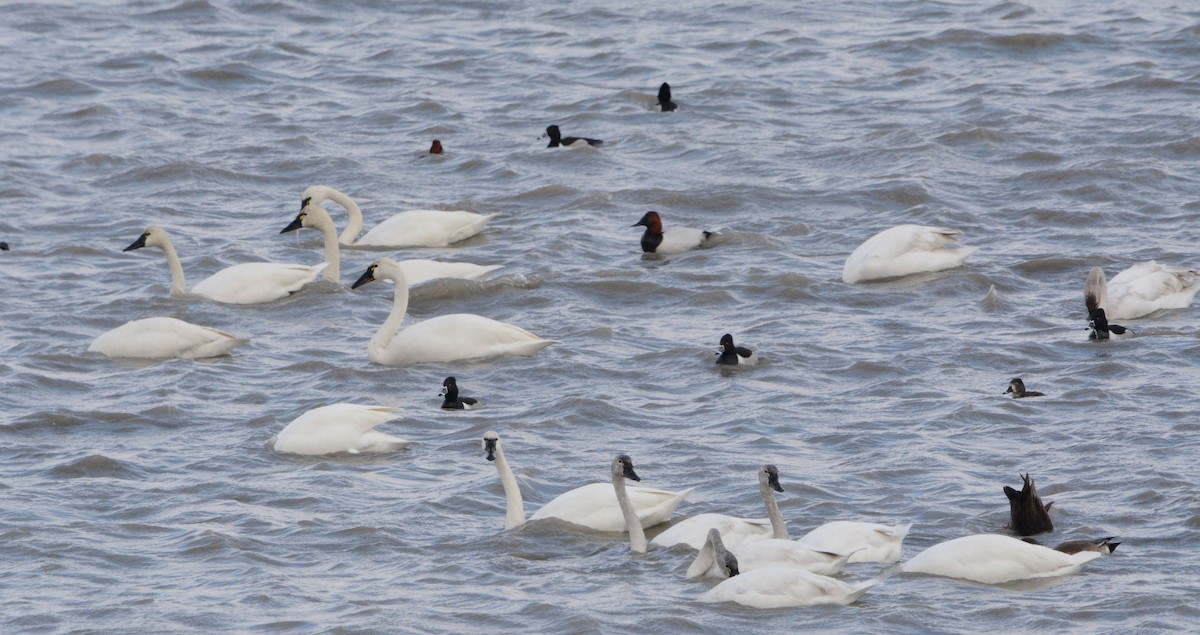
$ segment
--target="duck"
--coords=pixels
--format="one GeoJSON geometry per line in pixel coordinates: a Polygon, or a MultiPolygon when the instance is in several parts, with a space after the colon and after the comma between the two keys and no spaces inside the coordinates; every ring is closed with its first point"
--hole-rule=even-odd
{"type": "Polygon", "coordinates": [[[444,247],[479,234],[495,215],[484,215],[465,211],[411,210],[399,213],[382,222],[360,237],[363,227],[363,214],[351,197],[331,187],[323,185],[314,185],[305,189],[302,195],[301,210],[310,204],[319,204],[329,199],[343,207],[349,213],[349,220],[339,237],[340,244],[373,247],[444,247]]]}
{"type": "Polygon", "coordinates": [[[372,338],[368,346],[368,358],[374,363],[391,366],[402,366],[430,362],[446,362],[507,356],[531,356],[557,341],[543,339],[521,328],[474,314],[453,314],[434,317],[399,330],[407,311],[409,296],[408,285],[403,269],[391,258],[382,258],[371,264],[350,288],[356,289],[376,280],[387,280],[395,283],[393,307],[387,319],[372,338]]]}
{"type": "MultiPolygon", "coordinates": [[[[623,499],[639,521],[635,525],[639,531],[668,521],[677,507],[694,489],[678,492],[646,487],[626,487],[622,479],[619,485],[625,496],[620,496],[615,488],[617,463],[614,459],[614,484],[597,483],[581,486],[561,494],[542,507],[530,517],[529,521],[553,518],[579,526],[599,531],[614,532],[629,531],[622,508],[623,499]]],[[[498,433],[491,429],[483,435],[483,447],[487,460],[495,463],[506,497],[506,529],[512,529],[525,523],[523,501],[517,481],[505,458],[498,433]]],[[[642,533],[641,542],[645,551],[645,537],[642,533]]],[[[628,464],[632,473],[632,461],[628,464]]],[[[621,466],[621,475],[626,474],[621,466]]]]}
{"type": "Polygon", "coordinates": [[[432,143],[428,153],[432,155],[442,155],[444,152],[442,144],[439,139],[434,139],[432,143]]]}
{"type": "Polygon", "coordinates": [[[397,418],[401,412],[396,408],[338,403],[309,410],[286,425],[275,438],[272,447],[276,452],[306,455],[321,455],[339,453],[389,452],[408,447],[412,442],[374,430],[380,424],[397,418]]]}
{"type": "Polygon", "coordinates": [[[672,101],[671,88],[667,82],[663,82],[659,87],[656,105],[661,106],[661,112],[671,112],[677,110],[677,105],[672,101]]]}
{"type": "Polygon", "coordinates": [[[962,231],[955,229],[905,224],[879,232],[856,248],[846,260],[843,271],[843,281],[848,284],[881,279],[900,277],[918,273],[939,271],[958,267],[975,251],[977,247],[945,248],[948,244],[960,242],[964,235],[962,231]]]}
{"type": "Polygon", "coordinates": [[[179,319],[167,317],[151,317],[128,322],[97,337],[88,348],[88,352],[97,352],[114,358],[174,358],[197,359],[228,355],[232,350],[248,341],[217,329],[195,325],[179,319]]]}
{"type": "Polygon", "coordinates": [[[1159,310],[1185,308],[1190,305],[1200,289],[1200,269],[1162,265],[1154,261],[1134,265],[1119,273],[1109,283],[1100,267],[1092,267],[1085,284],[1085,298],[1090,311],[1094,308],[1103,309],[1107,318],[1116,320],[1140,318],[1159,310]]]}
{"type": "Polygon", "coordinates": [[[1034,397],[1045,396],[1043,392],[1027,391],[1023,381],[1020,377],[1010,379],[1010,383],[1005,393],[1006,394],[1012,394],[1014,399],[1029,397],[1034,397]]]}
{"type": "Polygon", "coordinates": [[[648,211],[643,216],[633,227],[640,226],[646,227],[641,239],[641,246],[644,253],[665,254],[681,253],[699,248],[707,244],[714,232],[675,226],[664,231],[660,215],[655,211],[648,211]]]}
{"type": "Polygon", "coordinates": [[[877,579],[851,584],[800,568],[772,566],[742,572],[738,557],[726,549],[722,543],[720,533],[715,529],[709,532],[705,549],[711,549],[715,554],[714,561],[727,578],[700,596],[699,601],[708,603],[733,602],[755,608],[779,608],[829,604],[845,605],[855,601],[878,583],[877,579]]]}
{"type": "Polygon", "coordinates": [[[1053,531],[1053,523],[1048,514],[1053,502],[1043,505],[1029,474],[1021,475],[1023,482],[1022,490],[1018,491],[1008,486],[1004,486],[1003,490],[1010,503],[1010,523],[1009,528],[1022,536],[1028,536],[1040,533],[1053,531]]]}
{"type": "Polygon", "coordinates": [[[975,534],[954,539],[933,545],[902,564],[899,571],[910,573],[921,573],[967,580],[987,584],[1000,584],[1014,581],[1062,576],[1075,573],[1087,563],[1103,555],[1097,551],[1085,551],[1069,554],[1011,537],[997,534],[975,534]]]}
{"type": "Polygon", "coordinates": [[[1096,552],[1102,555],[1111,555],[1121,543],[1111,541],[1115,539],[1115,536],[1092,540],[1077,540],[1064,542],[1054,547],[1055,550],[1069,555],[1073,555],[1082,552],[1096,552]]]}
{"type": "Polygon", "coordinates": [[[551,148],[562,147],[571,147],[598,146],[604,143],[602,140],[572,136],[562,137],[560,129],[557,125],[551,125],[546,128],[546,135],[550,140],[547,147],[551,148]]]}
{"type": "Polygon", "coordinates": [[[787,532],[773,492],[783,492],[778,477],[778,471],[775,465],[765,465],[757,471],[760,492],[767,509],[769,519],[747,519],[716,513],[704,513],[684,519],[656,536],[651,542],[660,547],[670,547],[681,545],[697,550],[704,546],[709,529],[717,528],[729,548],[734,549],[745,543],[772,537],[787,539],[787,532]]]}
{"type": "MultiPolygon", "coordinates": [[[[262,262],[235,265],[221,270],[193,286],[189,292],[217,302],[229,304],[254,304],[272,302],[289,296],[317,278],[329,266],[329,262],[313,266],[262,262]]],[[[183,295],[188,293],[182,266],[166,230],[157,226],[151,226],[122,251],[126,252],[148,247],[156,247],[164,250],[172,276],[171,295],[183,295]]],[[[336,282],[336,276],[328,272],[324,275],[326,280],[336,282]]]]}
{"type": "Polygon", "coordinates": [[[1090,331],[1089,336],[1089,340],[1094,341],[1103,341],[1113,339],[1121,339],[1131,336],[1134,332],[1123,326],[1108,322],[1105,309],[1093,306],[1089,304],[1089,316],[1088,327],[1090,331]]]}
{"type": "Polygon", "coordinates": [[[443,383],[443,391],[439,394],[445,398],[441,406],[442,409],[449,410],[470,410],[476,408],[479,404],[477,399],[469,397],[460,397],[455,377],[451,376],[445,379],[443,383]]]}
{"type": "Polygon", "coordinates": [[[749,349],[735,345],[731,334],[727,333],[721,337],[720,342],[721,349],[718,352],[717,365],[735,365],[754,366],[758,364],[758,357],[749,349]]]}
{"type": "Polygon", "coordinates": [[[802,545],[814,550],[837,554],[852,553],[848,561],[852,563],[869,562],[889,563],[899,561],[904,540],[911,528],[911,524],[891,526],[857,521],[831,521],[815,528],[797,540],[802,545]]]}
{"type": "Polygon", "coordinates": [[[10,247],[8,243],[4,241],[0,241],[0,251],[9,251],[10,247]]]}

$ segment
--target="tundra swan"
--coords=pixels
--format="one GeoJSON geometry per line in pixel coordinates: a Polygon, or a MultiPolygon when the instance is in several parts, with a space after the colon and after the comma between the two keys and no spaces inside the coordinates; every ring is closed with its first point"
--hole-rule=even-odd
{"type": "Polygon", "coordinates": [[[247,341],[219,330],[195,325],[178,319],[166,317],[153,317],[128,322],[97,337],[89,347],[88,352],[98,352],[110,357],[149,358],[205,358],[225,355],[247,341]]]}
{"type": "Polygon", "coordinates": [[[349,196],[328,186],[317,185],[307,188],[302,195],[301,209],[310,204],[318,204],[330,199],[345,208],[349,215],[349,221],[339,237],[341,244],[377,247],[442,247],[464,240],[481,232],[494,215],[484,215],[463,211],[412,210],[399,213],[380,223],[360,238],[364,222],[361,210],[349,196]]]}
{"type": "Polygon", "coordinates": [[[272,448],[278,452],[308,455],[319,455],[343,452],[354,454],[365,452],[387,452],[406,447],[414,443],[374,430],[379,424],[395,419],[400,415],[396,408],[338,403],[309,410],[289,423],[276,437],[272,448]]]}
{"type": "Polygon", "coordinates": [[[929,574],[962,579],[988,584],[999,584],[1012,581],[1062,576],[1076,572],[1089,561],[1102,557],[1098,551],[1082,551],[1071,555],[1013,537],[995,534],[976,534],[962,537],[933,545],[901,565],[900,570],[904,572],[929,574]]]}
{"type": "Polygon", "coordinates": [[[963,238],[963,232],[953,229],[905,224],[882,231],[858,246],[846,260],[843,272],[843,281],[848,284],[872,280],[899,277],[917,273],[939,271],[960,266],[966,258],[976,251],[977,247],[945,248],[948,244],[957,242],[963,238]]]}
{"type": "Polygon", "coordinates": [[[682,544],[694,549],[699,549],[705,545],[709,529],[718,529],[725,544],[734,549],[745,543],[773,537],[787,539],[787,531],[775,497],[775,491],[783,492],[778,477],[778,469],[773,465],[764,465],[757,471],[760,491],[770,520],[740,518],[717,513],[704,513],[681,520],[654,538],[651,542],[659,547],[671,547],[682,544]]]}

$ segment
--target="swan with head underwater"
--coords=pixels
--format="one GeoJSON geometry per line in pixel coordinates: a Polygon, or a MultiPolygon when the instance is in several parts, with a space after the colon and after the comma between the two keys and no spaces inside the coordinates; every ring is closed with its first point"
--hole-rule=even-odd
{"type": "Polygon", "coordinates": [[[276,452],[310,455],[321,455],[338,453],[391,452],[414,444],[409,441],[375,430],[379,424],[398,418],[400,411],[396,408],[338,403],[309,410],[289,423],[274,439],[272,446],[276,452]]]}
{"type": "Polygon", "coordinates": [[[464,211],[410,210],[394,215],[373,228],[360,238],[364,221],[361,209],[349,196],[329,186],[316,185],[307,188],[302,194],[301,211],[310,204],[319,204],[327,200],[331,200],[343,207],[349,213],[349,221],[339,237],[341,244],[374,247],[443,247],[469,238],[481,232],[495,215],[484,215],[464,211]]]}
{"type": "Polygon", "coordinates": [[[1085,284],[1085,305],[1088,311],[1089,340],[1100,340],[1119,339],[1131,336],[1133,332],[1123,326],[1115,324],[1109,322],[1105,306],[1107,302],[1107,285],[1103,271],[1098,267],[1094,267],[1090,272],[1085,284]]]}
{"type": "MultiPolygon", "coordinates": [[[[637,520],[633,526],[645,551],[645,538],[642,529],[668,521],[676,508],[693,489],[677,492],[645,487],[625,487],[623,467],[619,484],[616,462],[613,466],[613,484],[595,483],[579,487],[559,495],[532,515],[529,520],[553,518],[599,531],[620,532],[628,529],[623,510],[627,507],[637,520]]],[[[498,433],[489,430],[483,437],[483,447],[487,460],[495,462],[506,497],[506,530],[525,524],[523,501],[518,483],[505,458],[498,433]]],[[[640,480],[634,475],[631,480],[640,480]]]]}
{"type": "Polygon", "coordinates": [[[1063,576],[1075,573],[1087,563],[1102,556],[1101,551],[1089,550],[1067,553],[1012,537],[996,534],[979,534],[965,536],[933,545],[902,564],[899,571],[910,573],[921,573],[967,580],[987,584],[1001,584],[1015,581],[1063,576]]]}
{"type": "Polygon", "coordinates": [[[391,258],[383,258],[370,265],[350,288],[355,289],[376,280],[387,280],[395,283],[393,307],[387,319],[372,338],[368,346],[368,356],[371,361],[382,365],[403,366],[427,362],[442,362],[510,356],[531,356],[557,341],[543,339],[521,328],[474,314],[453,314],[434,317],[411,325],[398,331],[406,315],[409,298],[408,284],[402,268],[391,258]]]}
{"type": "MultiPolygon", "coordinates": [[[[221,270],[198,283],[190,289],[190,293],[208,298],[214,301],[229,304],[253,304],[270,302],[284,298],[311,282],[325,270],[325,280],[337,282],[337,263],[335,257],[332,261],[313,266],[263,262],[238,264],[221,270]]],[[[123,251],[131,251],[146,247],[156,247],[164,250],[172,276],[171,295],[181,295],[188,293],[183,269],[178,256],[166,231],[162,227],[151,226],[123,251]]]]}
{"type": "Polygon", "coordinates": [[[128,322],[97,337],[88,348],[88,352],[99,352],[109,357],[157,359],[174,358],[198,359],[227,355],[236,347],[249,341],[219,330],[196,325],[170,317],[151,317],[128,322]]]}
{"type": "Polygon", "coordinates": [[[881,231],[857,247],[846,260],[843,271],[843,281],[848,284],[873,280],[901,277],[917,273],[939,271],[960,266],[966,258],[976,251],[977,247],[945,248],[949,244],[958,242],[964,235],[962,230],[906,224],[881,231]]]}
{"type": "Polygon", "coordinates": [[[1091,316],[1096,309],[1102,309],[1106,319],[1137,319],[1159,310],[1185,308],[1191,304],[1200,289],[1200,270],[1183,267],[1165,266],[1152,261],[1133,265],[1107,281],[1103,269],[1095,266],[1089,273],[1085,286],[1085,300],[1091,316]]]}

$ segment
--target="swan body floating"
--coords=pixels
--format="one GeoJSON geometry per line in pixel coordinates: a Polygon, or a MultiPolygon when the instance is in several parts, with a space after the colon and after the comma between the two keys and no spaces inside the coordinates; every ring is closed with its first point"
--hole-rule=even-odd
{"type": "MultiPolygon", "coordinates": [[[[327,268],[329,262],[314,266],[260,262],[240,264],[223,269],[193,286],[189,292],[215,301],[230,304],[253,304],[270,302],[284,298],[311,282],[327,268]]],[[[172,280],[171,295],[182,295],[188,292],[181,263],[166,231],[160,227],[152,226],[122,251],[130,251],[146,247],[158,247],[164,251],[171,271],[172,280]]],[[[326,273],[326,280],[336,281],[336,277],[326,273]]]]}
{"type": "Polygon", "coordinates": [[[186,358],[190,359],[215,357],[229,354],[236,347],[248,341],[216,329],[195,325],[178,319],[166,317],[153,317],[128,322],[97,337],[88,348],[88,352],[98,352],[110,357],[143,358],[186,358]]]}
{"type": "Polygon", "coordinates": [[[1012,394],[1014,399],[1032,397],[1045,396],[1043,392],[1027,391],[1022,379],[1020,377],[1011,379],[1005,394],[1012,394]]]}
{"type": "Polygon", "coordinates": [[[439,394],[445,398],[440,408],[448,410],[470,410],[479,406],[478,400],[470,397],[460,397],[455,377],[451,376],[446,378],[443,383],[443,391],[439,394]]]}
{"type": "Polygon", "coordinates": [[[716,513],[704,513],[684,519],[656,536],[651,542],[657,546],[666,547],[685,545],[693,549],[701,549],[706,543],[709,529],[717,529],[724,543],[734,550],[739,546],[748,542],[770,538],[787,538],[787,532],[773,492],[783,492],[778,479],[778,469],[773,465],[766,465],[758,470],[760,492],[768,512],[769,520],[740,518],[716,513]]]}
{"type": "Polygon", "coordinates": [[[556,124],[546,127],[546,132],[543,138],[548,137],[550,140],[547,148],[598,146],[603,144],[603,140],[571,136],[563,137],[559,128],[556,124]]]}
{"type": "Polygon", "coordinates": [[[849,563],[872,562],[891,563],[900,559],[904,539],[911,528],[911,524],[893,526],[853,521],[832,521],[819,526],[797,540],[801,544],[814,550],[838,554],[854,552],[849,559],[849,563]]]}
{"type": "Polygon", "coordinates": [[[1021,536],[1028,536],[1040,533],[1053,531],[1053,523],[1048,513],[1053,502],[1043,505],[1033,481],[1028,474],[1021,475],[1024,484],[1020,491],[1005,485],[1003,490],[1010,503],[1010,528],[1021,536]]]}
{"type": "Polygon", "coordinates": [[[369,266],[353,285],[352,290],[375,280],[388,280],[395,283],[394,302],[390,315],[371,340],[368,347],[368,356],[371,361],[382,365],[400,366],[429,362],[441,362],[509,356],[531,356],[556,341],[543,339],[518,327],[473,314],[453,314],[434,317],[412,325],[398,332],[407,311],[409,295],[407,280],[402,269],[394,260],[383,258],[369,266]]]}
{"type": "Polygon", "coordinates": [[[664,231],[660,215],[653,210],[645,213],[641,219],[632,226],[642,226],[646,227],[641,240],[641,246],[644,253],[669,254],[681,253],[699,248],[705,245],[714,234],[714,232],[685,227],[672,226],[664,231]]]}
{"type": "Polygon", "coordinates": [[[699,597],[700,602],[732,602],[756,608],[778,608],[828,604],[850,604],[878,583],[876,579],[853,585],[800,568],[772,566],[741,572],[739,559],[724,548],[718,531],[711,530],[705,549],[711,549],[715,555],[714,560],[728,578],[699,597]]]}
{"type": "Polygon", "coordinates": [[[357,204],[347,195],[328,186],[316,185],[306,189],[302,195],[301,210],[308,205],[331,200],[345,208],[349,215],[349,221],[338,239],[344,245],[352,245],[378,247],[443,247],[469,238],[481,232],[494,215],[484,215],[463,211],[411,210],[397,214],[377,225],[360,238],[363,226],[363,215],[357,204]]]}
{"type": "Polygon", "coordinates": [[[731,334],[726,334],[721,337],[720,344],[721,348],[718,352],[717,365],[735,365],[754,366],[758,364],[758,358],[750,349],[735,345],[731,334]]]}
{"type": "Polygon", "coordinates": [[[995,534],[979,534],[961,537],[931,546],[901,565],[900,570],[904,572],[928,574],[961,579],[988,584],[1000,584],[1012,581],[1062,576],[1074,573],[1090,561],[1103,556],[1098,551],[1085,551],[1069,554],[1011,537],[995,534]]]}
{"type": "Polygon", "coordinates": [[[1183,267],[1165,266],[1152,261],[1133,265],[1107,281],[1101,268],[1095,267],[1090,271],[1085,287],[1085,296],[1090,311],[1094,308],[1104,309],[1106,319],[1137,319],[1159,310],[1184,308],[1190,305],[1200,289],[1200,270],[1183,267]]]}
{"type": "MultiPolygon", "coordinates": [[[[627,529],[620,500],[611,484],[593,483],[565,492],[548,503],[531,516],[530,520],[553,518],[599,531],[619,532],[627,529]]],[[[629,487],[624,497],[639,520],[638,529],[653,526],[669,520],[676,507],[692,490],[673,492],[648,487],[629,487]]],[[[498,434],[492,430],[484,434],[483,445],[487,460],[495,462],[506,495],[507,511],[505,528],[510,529],[525,523],[523,503],[518,483],[504,456],[498,434]]]]}
{"type": "Polygon", "coordinates": [[[976,251],[977,247],[945,248],[949,244],[958,242],[965,235],[960,230],[907,224],[881,231],[857,247],[846,260],[843,272],[843,281],[848,284],[880,279],[900,277],[918,273],[939,271],[960,266],[966,258],[976,251]]]}
{"type": "Polygon", "coordinates": [[[273,449],[278,452],[308,455],[320,455],[344,452],[352,454],[367,452],[388,452],[403,448],[414,443],[374,430],[379,424],[395,419],[399,416],[399,411],[393,408],[339,403],[316,408],[306,412],[289,423],[275,438],[273,449]]]}

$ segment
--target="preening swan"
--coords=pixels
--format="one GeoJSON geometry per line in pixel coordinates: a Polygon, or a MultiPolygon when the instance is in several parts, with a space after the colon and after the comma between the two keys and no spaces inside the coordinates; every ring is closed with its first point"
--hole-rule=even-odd
{"type": "Polygon", "coordinates": [[[960,230],[907,224],[881,231],[857,247],[844,263],[843,281],[848,284],[872,280],[899,277],[917,273],[939,271],[960,266],[977,248],[969,247],[950,249],[945,247],[962,239],[963,234],[960,230]]]}
{"type": "Polygon", "coordinates": [[[469,397],[460,396],[455,377],[451,376],[446,378],[443,383],[443,391],[439,394],[445,398],[440,408],[450,410],[470,410],[476,408],[479,404],[477,399],[469,397]]]}
{"type": "Polygon", "coordinates": [[[219,330],[195,325],[178,319],[166,317],[154,317],[131,321],[105,333],[96,338],[89,347],[88,352],[98,352],[110,357],[147,358],[205,358],[225,355],[247,341],[219,330]]]}
{"type": "Polygon", "coordinates": [[[778,479],[778,469],[773,465],[764,465],[757,472],[761,496],[766,506],[769,519],[748,519],[713,513],[704,513],[681,520],[654,538],[651,542],[659,547],[670,547],[682,544],[697,550],[704,546],[710,529],[718,529],[723,541],[732,550],[747,542],[771,538],[787,538],[787,531],[774,494],[783,491],[778,479]]]}
{"type": "Polygon", "coordinates": [[[832,521],[819,526],[800,538],[797,542],[814,550],[840,554],[854,552],[849,559],[849,563],[870,562],[895,562],[900,559],[904,539],[911,528],[911,524],[893,526],[853,521],[832,521]]]}
{"type": "Polygon", "coordinates": [[[1159,310],[1188,307],[1200,290],[1200,271],[1183,267],[1165,266],[1153,261],[1144,263],[1136,264],[1117,274],[1111,281],[1107,281],[1101,268],[1095,267],[1090,271],[1085,286],[1085,298],[1090,314],[1096,307],[1104,310],[1106,319],[1136,319],[1159,310]]]}
{"type": "Polygon", "coordinates": [[[731,334],[724,334],[720,340],[720,347],[716,364],[721,365],[737,365],[754,366],[758,364],[758,358],[750,349],[735,345],[731,334]]]}
{"type": "Polygon", "coordinates": [[[388,452],[403,448],[414,443],[374,430],[379,424],[395,419],[399,416],[399,410],[392,408],[338,403],[309,410],[289,423],[275,438],[273,449],[278,452],[312,455],[319,455],[343,452],[354,454],[365,452],[388,452]]]}
{"type": "MultiPolygon", "coordinates": [[[[593,483],[563,493],[539,509],[529,520],[553,518],[596,530],[616,532],[626,530],[626,524],[613,484],[593,483]]],[[[649,527],[669,520],[676,507],[692,490],[673,492],[648,487],[629,487],[627,491],[627,498],[640,521],[641,527],[649,527]]],[[[483,437],[483,448],[489,461],[494,461],[506,495],[507,511],[505,528],[510,529],[525,523],[523,504],[518,483],[505,458],[498,434],[489,430],[483,437]]]]}
{"type": "Polygon", "coordinates": [[[407,310],[409,294],[407,281],[402,269],[391,259],[383,258],[370,265],[351,287],[357,288],[375,280],[388,280],[395,283],[393,308],[388,318],[372,338],[368,347],[368,356],[371,361],[384,365],[401,366],[427,362],[443,362],[514,355],[519,356],[531,356],[556,341],[542,339],[520,328],[474,314],[455,314],[439,316],[414,324],[398,332],[407,310]]]}
{"type": "Polygon", "coordinates": [[[853,585],[799,568],[773,566],[742,572],[738,558],[726,550],[717,531],[713,530],[708,533],[708,542],[704,547],[714,553],[714,561],[728,578],[699,597],[700,602],[733,602],[756,608],[777,608],[827,604],[850,604],[878,583],[877,579],[853,585]]]}
{"type": "Polygon", "coordinates": [[[988,584],[999,584],[1012,581],[1062,576],[1076,572],[1088,562],[1102,556],[1098,551],[1083,551],[1073,554],[1068,554],[1039,545],[1029,543],[1017,538],[995,534],[980,534],[961,537],[934,545],[923,551],[901,565],[900,570],[904,572],[929,574],[962,579],[988,584]]]}
{"type": "Polygon", "coordinates": [[[360,238],[363,226],[363,215],[357,204],[347,195],[328,186],[316,185],[306,189],[302,195],[301,209],[310,204],[319,204],[326,200],[332,200],[347,210],[349,217],[349,222],[342,232],[339,239],[343,245],[352,245],[382,247],[440,247],[464,240],[481,232],[494,215],[484,215],[463,211],[412,210],[399,213],[380,223],[360,238]]]}
{"type": "Polygon", "coordinates": [[[649,211],[632,227],[641,226],[646,227],[641,239],[642,250],[646,253],[667,254],[681,253],[698,248],[706,244],[713,235],[713,232],[684,227],[674,226],[664,230],[662,224],[661,218],[657,212],[649,211]]]}
{"type": "Polygon", "coordinates": [[[1022,490],[1018,491],[1008,486],[1004,486],[1003,490],[1010,504],[1010,523],[1009,528],[1022,536],[1028,536],[1040,533],[1053,531],[1053,523],[1049,516],[1048,511],[1053,503],[1043,505],[1033,481],[1027,473],[1021,476],[1023,483],[1022,490]]]}
{"type": "MultiPolygon", "coordinates": [[[[206,297],[217,302],[232,304],[252,304],[269,302],[287,297],[315,279],[327,267],[327,263],[314,266],[260,262],[236,265],[221,270],[192,287],[190,293],[206,297]]],[[[171,295],[182,295],[188,292],[181,263],[166,231],[159,227],[151,226],[123,251],[130,251],[146,247],[158,247],[164,251],[171,271],[172,280],[171,295]]],[[[326,280],[336,281],[336,277],[330,277],[327,272],[326,280]]]]}

